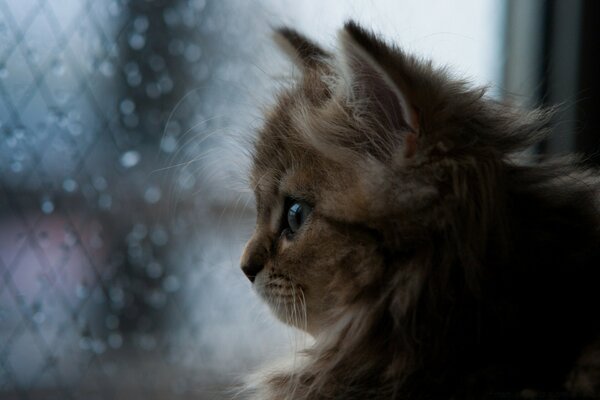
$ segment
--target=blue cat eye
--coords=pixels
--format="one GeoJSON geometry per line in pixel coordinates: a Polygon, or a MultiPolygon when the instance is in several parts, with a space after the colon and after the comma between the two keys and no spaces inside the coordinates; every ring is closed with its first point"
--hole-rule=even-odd
{"type": "Polygon", "coordinates": [[[291,200],[287,209],[286,216],[288,228],[290,233],[295,233],[304,223],[312,211],[312,207],[302,201],[291,200]]]}

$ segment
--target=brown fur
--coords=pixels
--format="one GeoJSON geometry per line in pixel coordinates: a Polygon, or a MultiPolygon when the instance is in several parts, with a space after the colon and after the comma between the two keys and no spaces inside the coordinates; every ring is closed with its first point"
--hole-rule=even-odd
{"type": "Polygon", "coordinates": [[[516,162],[515,154],[543,136],[550,111],[523,112],[485,97],[483,90],[450,78],[447,73],[392,47],[350,21],[341,34],[341,54],[334,56],[288,28],[279,32],[304,74],[298,85],[281,94],[256,142],[251,177],[257,200],[257,226],[242,259],[242,265],[262,265],[254,286],[281,320],[313,334],[316,343],[302,353],[293,366],[259,374],[250,391],[255,399],[350,399],[511,398],[519,394],[547,396],[600,396],[598,362],[590,359],[600,327],[599,175],[568,159],[529,164],[516,162]],[[291,240],[280,234],[285,196],[306,201],[314,207],[311,216],[291,240]],[[579,356],[588,364],[576,363],[579,356]]]}

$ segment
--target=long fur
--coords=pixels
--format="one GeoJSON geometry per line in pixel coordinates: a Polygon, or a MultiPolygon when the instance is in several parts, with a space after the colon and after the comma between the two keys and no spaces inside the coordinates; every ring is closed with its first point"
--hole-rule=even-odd
{"type": "MultiPolygon", "coordinates": [[[[545,135],[552,110],[522,111],[485,97],[485,91],[449,77],[445,71],[412,57],[350,22],[341,37],[344,54],[337,56],[303,43],[301,34],[285,31],[302,50],[297,56],[312,57],[299,85],[282,94],[256,142],[252,180],[257,189],[258,228],[243,257],[252,259],[260,249],[264,280],[275,277],[307,298],[298,313],[305,313],[309,332],[313,315],[319,314],[314,345],[303,351],[296,365],[272,369],[254,376],[250,396],[254,399],[351,399],[510,398],[521,394],[533,397],[600,396],[600,362],[598,355],[600,327],[600,175],[574,158],[521,162],[518,153],[545,135]],[[282,246],[271,211],[288,185],[315,203],[315,211],[302,236],[282,246]],[[414,107],[417,124],[398,120],[398,107],[407,107],[414,107]],[[408,158],[404,152],[410,134],[418,135],[417,154],[408,158]],[[404,98],[393,105],[387,100],[396,92],[404,98]],[[349,67],[351,57],[359,57],[360,69],[349,67]],[[327,307],[318,302],[316,293],[327,300],[327,307]]],[[[401,114],[405,121],[411,110],[404,109],[401,114]]]]}

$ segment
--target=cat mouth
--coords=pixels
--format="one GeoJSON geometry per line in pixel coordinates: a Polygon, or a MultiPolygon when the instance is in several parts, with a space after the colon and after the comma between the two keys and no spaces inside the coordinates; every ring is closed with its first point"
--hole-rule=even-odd
{"type": "Polygon", "coordinates": [[[306,325],[306,303],[303,288],[298,284],[292,281],[289,277],[275,273],[263,273],[258,275],[255,284],[256,289],[261,298],[269,305],[273,312],[279,319],[288,324],[301,328],[306,325]]]}

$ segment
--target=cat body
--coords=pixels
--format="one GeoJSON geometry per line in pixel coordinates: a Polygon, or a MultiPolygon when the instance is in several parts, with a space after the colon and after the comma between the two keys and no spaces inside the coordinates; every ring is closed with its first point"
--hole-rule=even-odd
{"type": "Polygon", "coordinates": [[[582,167],[570,159],[526,163],[517,161],[517,153],[544,137],[551,111],[524,112],[485,97],[484,91],[452,78],[444,71],[405,53],[349,21],[340,35],[340,53],[334,56],[291,29],[280,29],[278,39],[303,72],[298,84],[281,94],[256,140],[251,177],[257,203],[257,226],[242,256],[242,268],[279,320],[311,333],[316,343],[300,353],[290,365],[266,369],[253,377],[248,392],[252,399],[452,399],[486,398],[596,396],[600,394],[600,310],[600,178],[597,172],[582,167]]]}

